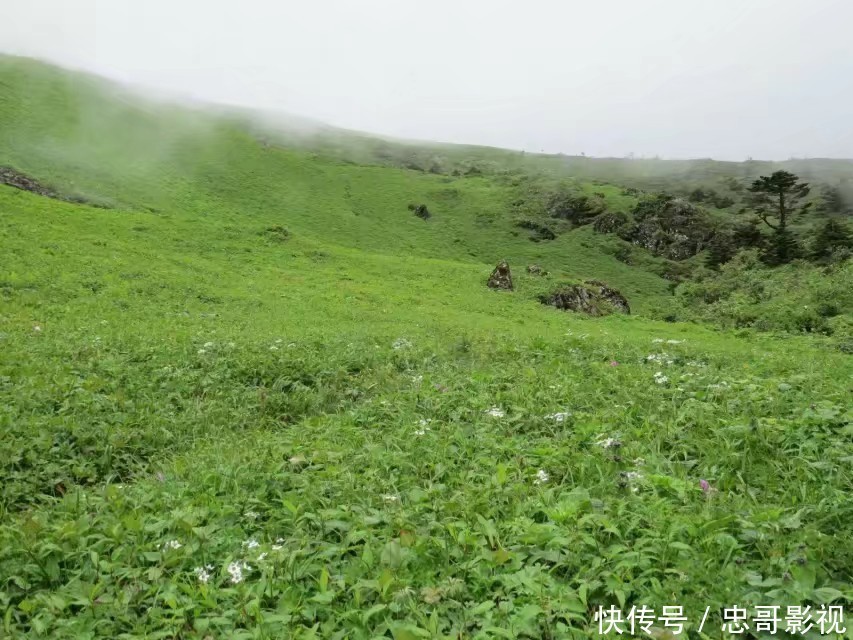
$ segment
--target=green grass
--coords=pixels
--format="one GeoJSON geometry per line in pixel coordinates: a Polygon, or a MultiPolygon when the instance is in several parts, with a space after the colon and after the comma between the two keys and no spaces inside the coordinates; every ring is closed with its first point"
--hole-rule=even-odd
{"type": "Polygon", "coordinates": [[[778,337],[645,319],[670,303],[663,280],[600,253],[597,238],[584,229],[540,245],[512,234],[507,183],[493,176],[457,178],[344,162],[298,149],[265,147],[234,123],[109,97],[99,85],[38,65],[3,58],[0,70],[0,164],[10,164],[62,189],[114,205],[107,209],[61,202],[0,186],[0,633],[13,638],[595,638],[597,606],[684,605],[692,638],[720,638],[720,608],[735,605],[848,605],[853,595],[851,360],[816,337],[778,337]],[[534,300],[543,282],[516,269],[517,291],[495,293],[484,286],[491,268],[502,256],[519,266],[534,260],[563,278],[600,277],[625,292],[639,316],[592,319],[543,307],[534,300]],[[435,216],[425,223],[406,210],[408,202],[426,202],[435,216]],[[702,637],[695,631],[707,606],[712,618],[702,637]],[[249,564],[235,584],[229,565],[249,564]]]}

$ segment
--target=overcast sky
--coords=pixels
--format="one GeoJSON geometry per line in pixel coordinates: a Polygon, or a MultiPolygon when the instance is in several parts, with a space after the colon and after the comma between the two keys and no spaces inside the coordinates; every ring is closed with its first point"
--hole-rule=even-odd
{"type": "Polygon", "coordinates": [[[853,157],[853,0],[320,0],[0,0],[0,51],[36,56],[126,81],[211,101],[282,110],[344,127],[402,137],[492,145],[536,151],[638,156],[784,159],[793,156],[853,157]]]}

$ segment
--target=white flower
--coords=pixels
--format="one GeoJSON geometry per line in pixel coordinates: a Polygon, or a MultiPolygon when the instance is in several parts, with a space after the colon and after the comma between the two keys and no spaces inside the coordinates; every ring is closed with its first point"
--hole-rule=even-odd
{"type": "Polygon", "coordinates": [[[640,472],[636,471],[628,471],[626,472],[621,472],[620,474],[622,478],[629,482],[633,482],[639,480],[643,478],[643,476],[640,472]]]}
{"type": "Polygon", "coordinates": [[[199,349],[198,352],[199,355],[202,355],[206,353],[206,350],[204,349],[199,349]]]}
{"type": "Polygon", "coordinates": [[[664,341],[665,340],[660,338],[656,338],[651,341],[654,343],[663,343],[664,341]]]}
{"type": "Polygon", "coordinates": [[[251,510],[246,512],[244,515],[247,519],[253,520],[257,519],[260,515],[256,512],[251,510]]]}
{"type": "Polygon", "coordinates": [[[670,379],[661,372],[657,372],[654,376],[654,383],[661,385],[666,384],[670,379]]]}
{"type": "Polygon", "coordinates": [[[676,345],[681,344],[685,341],[683,340],[678,340],[670,339],[666,341],[666,344],[676,345]]]}
{"type": "Polygon", "coordinates": [[[483,412],[490,416],[497,418],[501,418],[505,416],[505,411],[498,407],[493,407],[483,412]]]}
{"type": "Polygon", "coordinates": [[[406,349],[412,346],[411,342],[406,339],[401,337],[395,340],[392,344],[392,348],[396,350],[406,349]]]}
{"type": "Polygon", "coordinates": [[[277,339],[276,341],[275,339],[275,344],[281,344],[283,341],[283,339],[277,339]]]}
{"type": "Polygon", "coordinates": [[[251,571],[251,567],[244,562],[236,561],[229,564],[227,570],[231,577],[232,584],[238,584],[242,582],[244,578],[243,573],[244,571],[248,572],[251,571]]]}
{"type": "Polygon", "coordinates": [[[165,551],[168,550],[175,550],[180,549],[183,545],[177,540],[171,540],[164,543],[161,548],[165,551]]]}
{"type": "Polygon", "coordinates": [[[195,574],[200,583],[204,584],[208,583],[211,577],[211,573],[209,572],[213,570],[213,565],[208,565],[205,567],[198,567],[193,570],[195,574]]]}
{"type": "Polygon", "coordinates": [[[385,502],[393,503],[394,502],[398,502],[400,498],[396,495],[390,494],[386,494],[382,496],[382,497],[385,502]]]}
{"type": "Polygon", "coordinates": [[[543,469],[540,469],[536,474],[535,481],[534,479],[534,484],[539,485],[548,482],[549,478],[549,474],[543,469]]]}
{"type": "Polygon", "coordinates": [[[42,331],[42,327],[39,325],[34,325],[33,327],[33,331],[36,332],[40,332],[42,331]]]}
{"type": "Polygon", "coordinates": [[[563,422],[570,416],[570,412],[557,412],[559,413],[550,414],[545,416],[546,419],[551,419],[558,423],[563,422]]]}
{"type": "Polygon", "coordinates": [[[283,547],[284,539],[282,538],[277,538],[275,542],[276,543],[271,546],[272,550],[277,551],[282,549],[283,547]]]}
{"type": "Polygon", "coordinates": [[[248,549],[252,549],[256,548],[260,546],[257,540],[253,539],[248,540],[242,543],[242,546],[247,548],[248,549]]]}
{"type": "Polygon", "coordinates": [[[270,352],[271,351],[276,351],[280,348],[278,346],[274,345],[273,345],[269,347],[270,352]]]}
{"type": "Polygon", "coordinates": [[[212,342],[207,342],[202,346],[207,349],[214,347],[214,343],[212,342]]]}
{"type": "Polygon", "coordinates": [[[421,375],[416,375],[418,376],[413,376],[412,379],[413,384],[417,385],[421,384],[423,380],[423,376],[421,375]]]}
{"type": "Polygon", "coordinates": [[[264,560],[268,555],[268,553],[267,552],[263,552],[257,557],[257,561],[260,562],[264,560]]]}
{"type": "Polygon", "coordinates": [[[617,439],[611,437],[607,437],[596,442],[597,445],[603,448],[607,449],[614,448],[618,448],[622,446],[622,443],[617,439]]]}
{"type": "Polygon", "coordinates": [[[675,362],[670,355],[665,353],[659,354],[651,354],[646,357],[646,361],[652,361],[660,363],[665,363],[669,365],[673,364],[675,362]]]}

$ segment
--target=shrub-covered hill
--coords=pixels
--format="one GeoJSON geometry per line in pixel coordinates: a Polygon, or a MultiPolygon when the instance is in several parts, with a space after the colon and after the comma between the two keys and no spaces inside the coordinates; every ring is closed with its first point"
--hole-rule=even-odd
{"type": "MultiPolygon", "coordinates": [[[[97,81],[26,61],[4,59],[0,76],[0,163],[51,187],[46,195],[0,184],[0,638],[349,638],[598,638],[597,609],[683,605],[689,637],[720,637],[724,607],[766,605],[811,606],[816,633],[828,627],[828,607],[847,608],[853,596],[850,356],[826,348],[823,337],[741,333],[643,318],[657,304],[668,304],[663,280],[597,250],[610,236],[571,227],[550,242],[533,242],[512,223],[518,212],[499,176],[446,177],[380,166],[363,166],[270,145],[230,121],[120,95],[97,81]],[[553,284],[597,277],[622,290],[639,313],[594,318],[544,306],[536,300],[553,284]],[[521,265],[534,260],[553,273],[545,277],[515,269],[515,291],[492,291],[485,282],[499,257],[521,265]],[[407,208],[425,203],[432,215],[425,221],[407,208]],[[477,219],[496,211],[493,226],[477,219]],[[431,197],[451,187],[459,196],[431,197]]],[[[616,208],[621,189],[606,186],[604,199],[616,208]]],[[[653,620],[654,636],[668,637],[664,620],[653,620]]]]}

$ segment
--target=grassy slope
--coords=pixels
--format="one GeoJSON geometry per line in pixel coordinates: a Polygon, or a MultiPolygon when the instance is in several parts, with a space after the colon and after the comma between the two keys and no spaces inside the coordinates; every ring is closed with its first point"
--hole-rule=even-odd
{"type": "MultiPolygon", "coordinates": [[[[667,283],[655,275],[634,269],[601,252],[587,230],[564,235],[552,243],[534,244],[509,223],[510,186],[486,177],[454,178],[384,167],[354,165],[300,151],[262,145],[244,129],[206,113],[139,104],[135,97],[119,93],[95,79],[74,75],[27,61],[0,59],[4,92],[0,99],[0,132],[5,143],[0,149],[0,164],[10,164],[66,191],[128,207],[206,215],[237,224],[263,227],[281,223],[297,235],[308,235],[324,242],[395,255],[416,255],[493,264],[504,257],[518,267],[532,262],[577,277],[603,279],[624,292],[639,312],[662,305],[667,283]],[[409,203],[427,203],[434,216],[425,223],[406,210],[409,203]]],[[[616,204],[621,204],[617,190],[611,188],[616,204]]]]}
{"type": "MultiPolygon", "coordinates": [[[[496,254],[529,260],[547,248],[476,224],[476,212],[502,204],[502,186],[481,177],[446,183],[438,176],[337,163],[282,149],[266,149],[233,127],[136,107],[96,102],[101,117],[77,126],[69,101],[98,98],[55,70],[4,63],[2,105],[3,162],[117,206],[112,210],[67,204],[0,186],[0,462],[4,479],[0,495],[0,628],[11,637],[224,637],[235,638],[598,637],[589,617],[595,605],[683,604],[695,628],[705,606],[839,602],[851,596],[850,466],[849,357],[821,349],[819,339],[756,337],[618,316],[594,320],[542,308],[527,295],[539,284],[520,274],[517,294],[492,293],[482,285],[496,254]],[[425,224],[403,209],[408,200],[425,200],[450,184],[461,192],[425,224]],[[243,558],[254,567],[237,586],[229,582],[228,564],[243,558]],[[294,234],[283,242],[262,231],[273,223],[286,225],[294,234]],[[208,563],[212,577],[201,585],[192,569],[208,563]],[[618,451],[595,444],[606,436],[622,441],[618,451]],[[168,151],[150,129],[170,131],[168,151]],[[709,479],[717,493],[703,495],[698,479],[709,479]],[[483,413],[493,405],[507,411],[501,419],[483,413]],[[533,482],[540,468],[550,475],[544,485],[533,482]],[[562,423],[545,416],[566,411],[562,423]],[[180,549],[161,550],[172,539],[180,549]]],[[[623,272],[572,238],[584,258],[546,252],[540,262],[577,274],[618,278],[623,272]]],[[[642,274],[625,273],[623,285],[650,306],[642,274]]]]}

